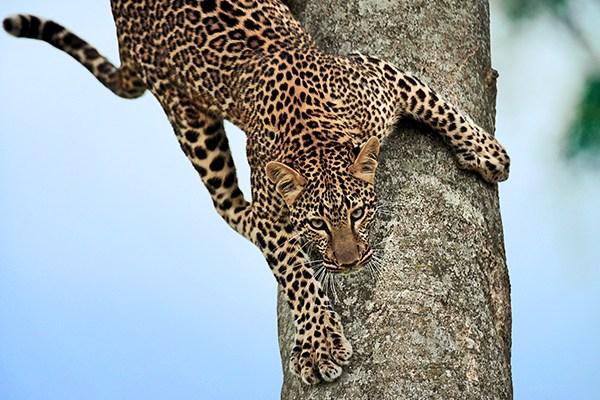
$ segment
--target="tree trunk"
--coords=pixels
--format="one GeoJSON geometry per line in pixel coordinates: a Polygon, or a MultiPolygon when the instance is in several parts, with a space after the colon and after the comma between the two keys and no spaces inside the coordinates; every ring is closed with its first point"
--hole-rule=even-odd
{"type": "MultiPolygon", "coordinates": [[[[511,334],[510,292],[496,185],[489,185],[475,174],[459,171],[448,148],[436,136],[416,122],[400,122],[397,131],[383,145],[376,183],[380,207],[373,229],[373,243],[378,243],[384,259],[384,270],[376,281],[365,272],[343,277],[334,307],[342,315],[346,334],[355,351],[351,364],[337,382],[310,387],[305,385],[287,370],[293,331],[287,304],[280,294],[278,307],[281,355],[284,369],[282,399],[350,399],[354,400],[415,399],[512,399],[510,360],[511,334]]],[[[289,0],[291,9],[326,52],[345,53],[356,51],[392,61],[399,67],[412,72],[470,115],[481,126],[493,132],[495,108],[495,72],[490,65],[488,1],[481,0],[289,0]]]]}

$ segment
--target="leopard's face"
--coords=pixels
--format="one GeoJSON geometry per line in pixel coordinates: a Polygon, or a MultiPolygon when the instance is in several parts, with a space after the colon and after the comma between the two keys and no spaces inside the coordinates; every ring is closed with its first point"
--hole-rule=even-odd
{"type": "Polygon", "coordinates": [[[344,171],[334,172],[328,172],[318,179],[307,184],[304,192],[290,208],[290,219],[302,239],[303,245],[312,258],[322,261],[322,265],[330,272],[348,272],[356,270],[367,264],[370,260],[373,254],[369,244],[369,228],[375,211],[375,192],[372,184],[359,179],[344,171]]]}
{"type": "Polygon", "coordinates": [[[370,261],[373,253],[369,245],[369,228],[375,212],[376,195],[373,183],[380,144],[376,138],[372,138],[355,154],[351,151],[334,151],[316,158],[312,163],[306,163],[301,172],[277,161],[267,164],[267,173],[279,193],[288,205],[290,221],[293,225],[305,251],[314,259],[321,261],[323,266],[330,272],[350,272],[359,269],[370,261]]]}

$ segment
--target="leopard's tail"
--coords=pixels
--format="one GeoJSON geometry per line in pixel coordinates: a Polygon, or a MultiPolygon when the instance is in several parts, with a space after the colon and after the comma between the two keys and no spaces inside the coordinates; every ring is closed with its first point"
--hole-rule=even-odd
{"type": "Polygon", "coordinates": [[[19,14],[4,19],[3,24],[4,29],[10,34],[17,37],[23,37],[42,40],[67,53],[79,62],[87,69],[103,84],[118,96],[126,98],[138,98],[146,91],[146,86],[135,70],[125,64],[117,68],[88,43],[62,26],[52,21],[43,19],[35,16],[19,14]]]}

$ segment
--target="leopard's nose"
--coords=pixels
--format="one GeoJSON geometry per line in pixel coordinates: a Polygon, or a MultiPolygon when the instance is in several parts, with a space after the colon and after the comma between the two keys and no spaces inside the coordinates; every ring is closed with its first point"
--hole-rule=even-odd
{"type": "Polygon", "coordinates": [[[334,254],[337,262],[339,266],[343,268],[347,268],[354,267],[360,260],[360,254],[357,245],[350,245],[334,249],[334,254]]]}

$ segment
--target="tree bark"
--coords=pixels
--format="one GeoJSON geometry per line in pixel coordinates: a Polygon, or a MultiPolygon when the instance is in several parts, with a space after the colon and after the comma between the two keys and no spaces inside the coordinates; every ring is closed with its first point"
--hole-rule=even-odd
{"type": "MultiPolygon", "coordinates": [[[[352,342],[355,353],[351,363],[337,382],[310,387],[305,385],[287,370],[293,327],[285,300],[279,295],[279,329],[284,378],[281,399],[350,399],[354,400],[417,399],[512,399],[510,360],[511,334],[510,291],[496,185],[489,185],[473,173],[459,171],[449,150],[437,136],[414,121],[400,122],[397,131],[383,145],[376,184],[380,206],[373,230],[373,243],[378,243],[384,259],[384,270],[376,281],[365,272],[343,277],[334,307],[341,314],[348,339],[352,342]]],[[[436,90],[469,114],[481,126],[493,132],[495,112],[496,74],[490,65],[488,1],[482,0],[289,0],[292,10],[325,51],[345,54],[355,51],[389,60],[401,68],[415,73],[436,90]]]]}

